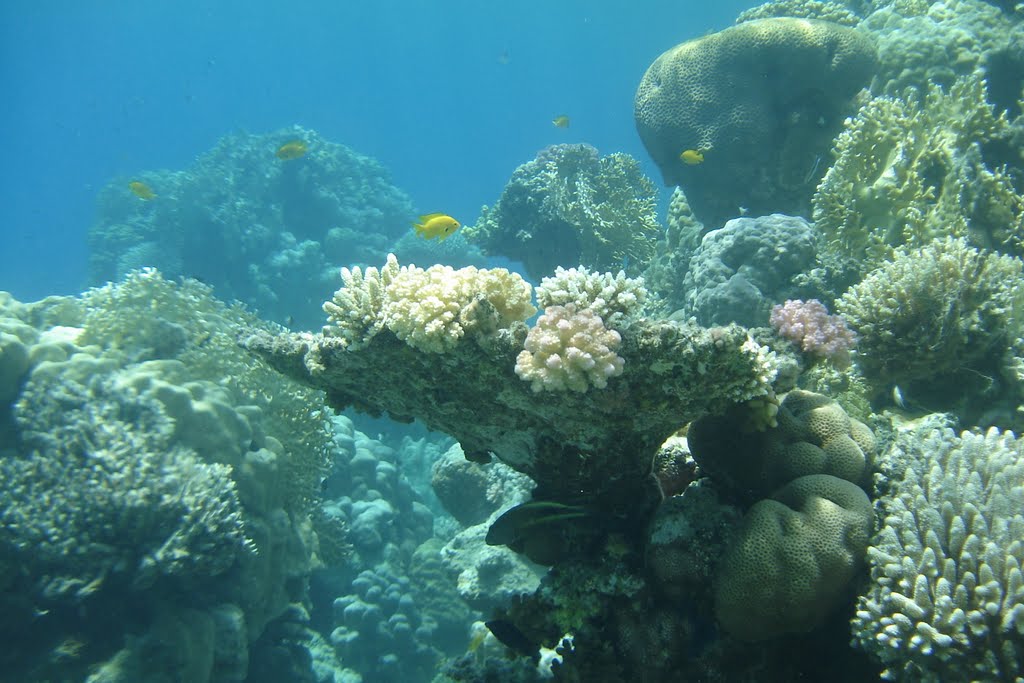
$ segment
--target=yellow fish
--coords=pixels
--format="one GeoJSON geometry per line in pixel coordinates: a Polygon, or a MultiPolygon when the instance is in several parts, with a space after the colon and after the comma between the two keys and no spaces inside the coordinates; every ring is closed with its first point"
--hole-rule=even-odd
{"type": "Polygon", "coordinates": [[[157,196],[153,190],[145,183],[141,181],[136,180],[128,183],[128,187],[132,193],[140,199],[148,201],[153,199],[157,196]]]}
{"type": "Polygon", "coordinates": [[[297,159],[305,155],[308,150],[307,144],[303,140],[297,139],[285,143],[276,150],[275,154],[278,159],[285,160],[290,160],[297,159]]]}
{"type": "Polygon", "coordinates": [[[558,128],[569,128],[571,123],[569,116],[565,115],[560,115],[555,117],[552,121],[553,125],[558,128]]]}
{"type": "Polygon", "coordinates": [[[457,220],[447,214],[439,213],[431,213],[419,217],[419,223],[413,223],[413,226],[418,235],[426,239],[439,238],[439,241],[443,241],[449,236],[459,229],[461,225],[457,220]]]}
{"type": "Polygon", "coordinates": [[[681,160],[688,165],[697,165],[703,163],[704,159],[704,155],[701,151],[693,149],[686,149],[679,156],[680,160],[681,160]]]}

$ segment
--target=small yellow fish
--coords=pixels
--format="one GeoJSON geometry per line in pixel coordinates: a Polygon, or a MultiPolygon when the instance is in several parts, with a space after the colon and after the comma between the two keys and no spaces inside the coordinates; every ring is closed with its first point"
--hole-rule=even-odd
{"type": "Polygon", "coordinates": [[[693,149],[685,149],[679,156],[680,160],[681,160],[688,165],[697,165],[703,163],[704,159],[704,155],[701,151],[693,149]]]}
{"type": "Polygon", "coordinates": [[[308,150],[307,144],[303,140],[297,139],[285,143],[276,150],[275,155],[278,159],[285,160],[290,160],[297,159],[305,155],[308,150]]]}
{"type": "Polygon", "coordinates": [[[570,127],[570,117],[566,115],[560,115],[555,117],[552,121],[552,123],[555,127],[564,129],[570,127]]]}
{"type": "Polygon", "coordinates": [[[128,187],[134,195],[143,200],[148,201],[156,198],[156,194],[146,183],[136,180],[128,183],[128,187]]]}
{"type": "Polygon", "coordinates": [[[447,214],[439,213],[431,213],[419,217],[419,223],[412,223],[417,234],[426,239],[439,238],[439,241],[443,241],[449,236],[459,229],[461,225],[457,220],[447,214]]]}

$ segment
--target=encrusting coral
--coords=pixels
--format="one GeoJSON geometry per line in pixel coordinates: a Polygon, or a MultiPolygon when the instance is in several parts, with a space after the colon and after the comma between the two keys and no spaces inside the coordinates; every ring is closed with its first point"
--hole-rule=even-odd
{"type": "Polygon", "coordinates": [[[883,465],[879,486],[886,494],[882,500],[883,527],[872,538],[868,553],[872,582],[861,596],[852,623],[854,642],[887,666],[883,678],[910,682],[1022,680],[1024,669],[1024,449],[1014,434],[991,429],[984,434],[965,432],[959,436],[939,421],[932,419],[899,434],[896,443],[883,465]]]}

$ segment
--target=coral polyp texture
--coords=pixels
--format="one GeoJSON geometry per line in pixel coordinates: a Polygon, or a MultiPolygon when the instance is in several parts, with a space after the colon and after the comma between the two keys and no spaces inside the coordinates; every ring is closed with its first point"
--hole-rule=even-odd
{"type": "Polygon", "coordinates": [[[578,310],[574,304],[563,306],[548,306],[528,334],[524,346],[516,360],[515,371],[520,378],[530,382],[533,391],[568,391],[585,392],[589,387],[606,388],[609,379],[622,374],[624,361],[616,352],[622,341],[619,333],[606,327],[601,318],[591,309],[578,310]]]}
{"type": "Polygon", "coordinates": [[[649,313],[655,304],[645,285],[643,278],[628,278],[621,269],[616,275],[591,271],[583,266],[568,269],[558,266],[553,275],[543,278],[535,291],[539,306],[543,309],[554,305],[561,306],[572,305],[579,309],[590,309],[612,328],[649,313]]]}
{"type": "Polygon", "coordinates": [[[890,476],[879,484],[888,492],[882,503],[883,525],[872,539],[868,553],[872,583],[860,598],[852,626],[854,642],[886,666],[884,679],[904,681],[1019,681],[1024,675],[1024,464],[1024,446],[1013,434],[991,429],[984,434],[965,432],[959,436],[934,419],[901,433],[882,471],[890,476]]]}
{"type": "Polygon", "coordinates": [[[325,333],[338,336],[346,346],[357,348],[364,345],[384,326],[412,347],[425,351],[440,353],[454,348],[467,333],[491,333],[514,322],[526,320],[537,311],[532,304],[532,287],[520,276],[505,269],[480,269],[470,266],[456,270],[449,266],[435,265],[425,270],[412,265],[400,266],[393,254],[389,254],[386,265],[379,270],[372,267],[363,272],[358,268],[341,270],[344,286],[323,307],[332,325],[325,327],[325,333]]]}
{"type": "Polygon", "coordinates": [[[624,269],[631,273],[639,273],[654,254],[654,243],[661,231],[656,215],[656,187],[642,172],[638,161],[623,152],[600,156],[595,148],[584,144],[569,144],[549,147],[539,152],[537,158],[517,167],[495,205],[484,208],[476,224],[463,229],[469,243],[480,246],[486,253],[521,261],[530,277],[538,280],[559,265],[577,263],[599,270],[624,269]]]}
{"type": "MultiPolygon", "coordinates": [[[[577,496],[583,490],[595,497],[622,501],[639,492],[647,497],[652,458],[662,441],[692,417],[724,409],[728,404],[767,394],[776,369],[775,357],[738,327],[706,329],[671,322],[637,319],[617,332],[622,339],[615,354],[622,359],[621,375],[608,374],[605,388],[590,387],[586,392],[536,392],[515,373],[516,361],[528,338],[528,328],[515,315],[502,318],[500,310],[526,310],[498,302],[520,301],[519,280],[482,271],[475,278],[500,278],[503,289],[485,298],[461,299],[457,288],[440,288],[433,293],[444,305],[463,305],[455,319],[464,319],[472,308],[494,312],[489,326],[479,326],[445,346],[442,352],[403,340],[404,329],[393,330],[389,321],[357,347],[332,334],[271,335],[257,331],[243,343],[283,372],[326,391],[331,404],[339,408],[350,405],[375,413],[387,412],[398,419],[420,418],[426,425],[456,437],[469,458],[485,457],[490,451],[512,467],[534,478],[552,498],[577,496]]],[[[386,304],[405,311],[423,292],[409,288],[402,299],[386,304]]]]}
{"type": "Polygon", "coordinates": [[[695,214],[705,225],[717,226],[741,214],[741,207],[757,215],[775,212],[807,215],[815,183],[826,168],[822,161],[845,116],[852,112],[854,96],[870,81],[876,67],[875,47],[867,34],[830,22],[790,18],[768,18],[751,21],[677,45],[660,55],[647,70],[637,90],[634,107],[636,127],[649,154],[660,169],[666,185],[681,185],[695,214]],[[689,164],[679,156],[688,149],[703,153],[703,163],[689,164]]]}
{"type": "Polygon", "coordinates": [[[830,359],[841,365],[848,365],[851,350],[854,346],[856,338],[841,316],[830,315],[827,308],[820,301],[813,299],[806,301],[798,300],[789,300],[772,308],[769,322],[779,335],[798,345],[803,352],[813,357],[830,359]]]}
{"type": "Polygon", "coordinates": [[[967,419],[975,420],[983,406],[1014,398],[998,393],[1019,391],[1019,383],[1008,370],[1018,352],[1014,350],[1024,322],[1024,293],[1020,284],[1022,267],[1020,259],[972,248],[962,239],[945,238],[916,249],[899,249],[893,260],[868,274],[861,282],[848,290],[836,304],[839,312],[858,335],[857,362],[865,377],[875,385],[876,392],[888,390],[894,383],[928,397],[929,406],[954,407],[967,419]]]}

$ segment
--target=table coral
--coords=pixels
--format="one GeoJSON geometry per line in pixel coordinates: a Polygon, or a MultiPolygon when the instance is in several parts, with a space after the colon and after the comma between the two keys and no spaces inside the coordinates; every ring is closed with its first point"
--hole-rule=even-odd
{"type": "Polygon", "coordinates": [[[485,209],[476,224],[462,229],[468,241],[479,246],[487,253],[521,261],[532,278],[538,280],[559,265],[578,264],[601,270],[625,269],[628,273],[639,273],[654,254],[654,242],[661,230],[656,217],[656,188],[641,171],[638,161],[626,154],[615,153],[602,157],[588,144],[552,146],[541,151],[535,159],[517,168],[494,206],[485,209]]]}
{"type": "Polygon", "coordinates": [[[617,353],[624,361],[622,374],[609,380],[607,387],[584,392],[535,392],[515,374],[515,362],[527,337],[526,325],[518,321],[483,334],[466,335],[442,354],[408,345],[386,326],[355,351],[341,339],[327,335],[267,335],[257,331],[243,343],[283,372],[326,390],[331,403],[338,408],[350,405],[375,413],[386,411],[398,418],[415,418],[458,439],[467,455],[478,458],[491,451],[508,464],[534,478],[554,498],[580,495],[637,505],[636,494],[650,499],[648,477],[654,452],[666,437],[697,415],[724,409],[727,404],[767,394],[776,369],[773,357],[738,327],[704,329],[662,321],[638,320],[620,332],[621,343],[617,353]]]}
{"type": "Polygon", "coordinates": [[[656,59],[640,81],[634,104],[636,126],[645,147],[661,171],[665,185],[682,185],[696,216],[707,226],[717,226],[741,214],[741,206],[756,215],[774,213],[809,214],[809,200],[825,165],[821,163],[845,116],[852,110],[853,98],[869,81],[876,67],[875,48],[868,34],[829,22],[790,18],[770,18],[751,21],[674,46],[656,59]],[[689,149],[702,151],[704,162],[693,166],[682,161],[679,154],[689,149]]]}

